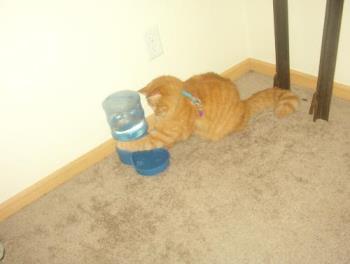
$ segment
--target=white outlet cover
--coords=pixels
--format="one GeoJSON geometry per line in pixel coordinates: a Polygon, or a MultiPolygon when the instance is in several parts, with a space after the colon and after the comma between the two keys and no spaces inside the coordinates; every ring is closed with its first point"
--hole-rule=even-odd
{"type": "Polygon", "coordinates": [[[151,28],[149,28],[145,34],[145,40],[148,53],[150,61],[158,57],[163,54],[163,49],[159,31],[158,26],[154,26],[151,28]]]}

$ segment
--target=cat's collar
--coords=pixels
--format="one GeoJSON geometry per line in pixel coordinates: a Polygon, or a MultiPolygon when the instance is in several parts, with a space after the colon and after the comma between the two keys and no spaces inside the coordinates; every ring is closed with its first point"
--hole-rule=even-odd
{"type": "Polygon", "coordinates": [[[204,116],[204,112],[203,107],[201,100],[197,97],[194,96],[189,92],[185,90],[182,90],[181,93],[184,97],[188,98],[191,102],[197,109],[199,116],[202,117],[204,116]]]}

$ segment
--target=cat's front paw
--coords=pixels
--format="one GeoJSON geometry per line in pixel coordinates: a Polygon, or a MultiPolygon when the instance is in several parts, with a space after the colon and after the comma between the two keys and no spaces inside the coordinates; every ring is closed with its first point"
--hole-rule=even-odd
{"type": "Polygon", "coordinates": [[[138,151],[150,150],[154,148],[151,143],[151,142],[148,141],[147,138],[142,138],[142,139],[130,141],[118,141],[117,144],[117,148],[119,149],[133,152],[138,151]]]}
{"type": "Polygon", "coordinates": [[[117,144],[116,145],[118,149],[128,151],[135,151],[137,150],[135,144],[133,142],[127,141],[117,141],[117,144]]]}

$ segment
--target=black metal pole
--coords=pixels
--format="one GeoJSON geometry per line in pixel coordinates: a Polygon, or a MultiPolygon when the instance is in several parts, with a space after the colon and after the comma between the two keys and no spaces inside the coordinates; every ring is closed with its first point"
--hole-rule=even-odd
{"type": "Polygon", "coordinates": [[[314,113],[313,120],[323,119],[328,121],[333,87],[335,69],[341,23],[343,6],[344,0],[327,0],[326,10],[324,23],[322,43],[318,78],[316,91],[314,95],[310,109],[310,114],[314,113]]]}
{"type": "Polygon", "coordinates": [[[289,51],[289,41],[288,18],[288,0],[273,0],[274,19],[275,39],[276,68],[276,74],[274,80],[274,86],[279,87],[285,89],[290,89],[290,74],[289,51]]]}

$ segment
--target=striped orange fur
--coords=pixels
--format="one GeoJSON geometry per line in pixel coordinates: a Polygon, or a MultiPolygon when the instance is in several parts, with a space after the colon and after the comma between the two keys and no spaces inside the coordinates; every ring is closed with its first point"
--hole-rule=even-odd
{"type": "Polygon", "coordinates": [[[148,118],[149,129],[148,135],[138,140],[126,142],[117,142],[118,148],[131,151],[146,150],[162,147],[171,147],[176,142],[184,140],[194,134],[206,139],[213,140],[218,140],[231,133],[240,130],[245,127],[252,116],[268,108],[274,109],[274,112],[277,117],[283,117],[293,112],[297,109],[299,102],[298,97],[288,90],[284,90],[277,88],[270,88],[254,94],[246,100],[241,100],[237,89],[232,81],[214,73],[205,73],[207,74],[198,75],[191,78],[184,82],[172,76],[163,76],[155,79],[144,88],[139,91],[146,95],[149,105],[154,109],[154,114],[148,118]],[[204,113],[203,117],[199,115],[197,107],[192,104],[190,100],[181,94],[182,90],[186,90],[195,97],[201,100],[204,113]]]}

